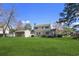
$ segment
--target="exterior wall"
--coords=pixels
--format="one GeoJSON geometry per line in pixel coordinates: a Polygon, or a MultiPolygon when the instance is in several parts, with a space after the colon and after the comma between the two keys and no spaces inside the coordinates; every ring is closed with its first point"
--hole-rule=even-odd
{"type": "Polygon", "coordinates": [[[11,37],[15,37],[15,32],[11,33],[10,32],[7,36],[11,37]]]}
{"type": "Polygon", "coordinates": [[[31,37],[31,31],[29,30],[25,30],[25,34],[24,32],[25,37],[31,37]]]}
{"type": "Polygon", "coordinates": [[[22,32],[15,32],[16,37],[24,37],[24,31],[20,31],[22,32]]]}
{"type": "Polygon", "coordinates": [[[3,30],[4,29],[0,28],[0,34],[3,34],[3,30]]]}
{"type": "Polygon", "coordinates": [[[9,30],[6,30],[5,33],[8,34],[9,34],[9,30]]]}
{"type": "Polygon", "coordinates": [[[34,27],[35,35],[39,36],[43,36],[43,35],[47,36],[52,35],[51,29],[52,31],[53,27],[51,24],[45,24],[47,25],[43,24],[43,25],[34,26],[38,28],[37,29],[35,28],[34,27]]]}
{"type": "Polygon", "coordinates": [[[3,31],[0,31],[0,34],[3,34],[3,31]]]}
{"type": "Polygon", "coordinates": [[[13,36],[24,37],[31,37],[31,31],[29,30],[19,30],[18,32],[17,30],[13,36]]]}
{"type": "MultiPolygon", "coordinates": [[[[3,34],[3,30],[4,29],[0,28],[0,34],[3,34]]],[[[5,32],[7,34],[9,34],[9,30],[7,28],[5,32]]]]}
{"type": "MultiPolygon", "coordinates": [[[[3,28],[0,28],[0,37],[4,36],[3,35],[3,28]]],[[[7,28],[5,32],[6,36],[10,35],[9,34],[9,30],[7,28]]]]}

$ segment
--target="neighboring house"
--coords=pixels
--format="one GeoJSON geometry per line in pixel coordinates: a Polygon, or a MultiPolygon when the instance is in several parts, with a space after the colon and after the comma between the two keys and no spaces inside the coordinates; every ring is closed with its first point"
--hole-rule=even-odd
{"type": "MultiPolygon", "coordinates": [[[[0,35],[2,38],[3,34],[3,29],[4,25],[2,24],[0,24],[0,35]]],[[[5,31],[6,36],[9,35],[9,28],[7,26],[7,29],[5,31]]]]}
{"type": "Polygon", "coordinates": [[[31,31],[29,30],[18,30],[16,31],[15,32],[15,36],[18,37],[31,37],[31,31]]]}
{"type": "Polygon", "coordinates": [[[54,35],[55,31],[55,28],[50,24],[38,24],[40,25],[35,25],[34,27],[34,31],[36,36],[50,36],[54,35]]]}
{"type": "MultiPolygon", "coordinates": [[[[13,30],[11,26],[7,26],[6,30],[5,31],[6,36],[11,37],[15,37],[15,32],[11,31],[13,30]]],[[[5,26],[1,21],[0,24],[0,35],[2,38],[3,34],[3,29],[5,26]]]]}
{"type": "Polygon", "coordinates": [[[31,24],[30,23],[22,24],[24,23],[20,24],[22,25],[16,26],[15,36],[18,37],[31,37],[32,33],[31,35],[31,24]]]}
{"type": "Polygon", "coordinates": [[[15,31],[14,30],[16,29],[10,29],[9,32],[10,33],[6,36],[11,37],[15,37],[15,31]]]}
{"type": "MultiPolygon", "coordinates": [[[[26,29],[28,30],[21,29],[14,31],[12,31],[12,28],[11,30],[8,26],[5,32],[6,36],[11,37],[18,37],[16,36],[22,37],[20,36],[27,37],[31,37],[31,30],[26,29]]],[[[2,38],[3,34],[3,27],[4,27],[1,23],[0,26],[0,35],[2,38]]]]}

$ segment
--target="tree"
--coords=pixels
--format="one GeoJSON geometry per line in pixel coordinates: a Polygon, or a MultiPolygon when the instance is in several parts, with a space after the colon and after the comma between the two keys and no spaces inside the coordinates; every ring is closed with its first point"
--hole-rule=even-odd
{"type": "Polygon", "coordinates": [[[32,28],[31,29],[31,24],[29,23],[23,23],[22,21],[18,21],[16,26],[16,30],[31,30],[32,28]]]}
{"type": "Polygon", "coordinates": [[[3,32],[3,37],[7,36],[6,35],[5,30],[6,32],[7,26],[10,30],[10,26],[12,26],[12,22],[15,20],[14,17],[15,19],[14,14],[14,8],[12,8],[12,9],[7,11],[2,9],[2,7],[0,8],[1,12],[0,10],[0,17],[1,15],[0,19],[1,17],[4,23],[3,32]]]}
{"type": "Polygon", "coordinates": [[[25,28],[25,30],[31,30],[32,28],[30,23],[26,23],[25,28]]]}
{"type": "Polygon", "coordinates": [[[68,26],[77,20],[78,20],[79,14],[79,3],[67,3],[63,5],[65,6],[64,9],[60,14],[61,18],[60,17],[59,22],[63,22],[67,24],[68,26]]]}
{"type": "Polygon", "coordinates": [[[64,26],[64,33],[62,33],[68,36],[72,35],[74,33],[74,29],[67,26],[64,26]]]}
{"type": "Polygon", "coordinates": [[[24,28],[22,21],[18,21],[16,26],[16,30],[23,30],[24,28]]]}

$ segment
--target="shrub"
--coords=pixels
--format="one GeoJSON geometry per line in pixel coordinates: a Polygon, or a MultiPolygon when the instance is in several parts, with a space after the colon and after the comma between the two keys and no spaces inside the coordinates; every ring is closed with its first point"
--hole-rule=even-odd
{"type": "Polygon", "coordinates": [[[31,37],[34,37],[34,35],[31,35],[31,37]]]}
{"type": "Polygon", "coordinates": [[[64,35],[59,34],[58,33],[56,37],[62,37],[64,35]]]}

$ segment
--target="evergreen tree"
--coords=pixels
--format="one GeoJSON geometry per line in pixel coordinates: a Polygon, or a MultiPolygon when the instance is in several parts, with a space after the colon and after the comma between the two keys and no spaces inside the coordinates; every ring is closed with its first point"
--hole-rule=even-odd
{"type": "Polygon", "coordinates": [[[78,20],[79,14],[79,3],[67,3],[63,5],[65,6],[64,9],[60,14],[61,18],[59,20],[60,23],[63,22],[67,24],[68,25],[70,25],[77,20],[78,20]]]}
{"type": "Polygon", "coordinates": [[[26,23],[25,28],[25,30],[31,30],[32,28],[30,23],[26,23]]]}

